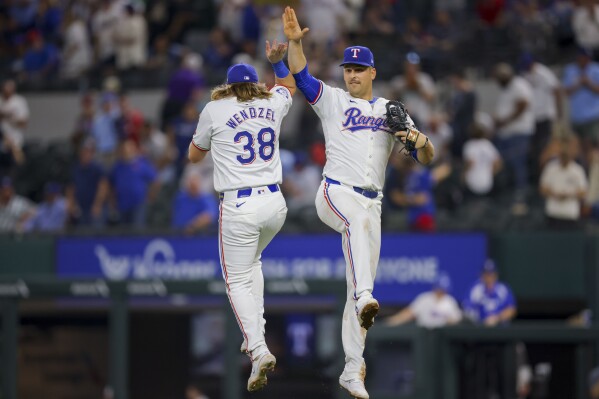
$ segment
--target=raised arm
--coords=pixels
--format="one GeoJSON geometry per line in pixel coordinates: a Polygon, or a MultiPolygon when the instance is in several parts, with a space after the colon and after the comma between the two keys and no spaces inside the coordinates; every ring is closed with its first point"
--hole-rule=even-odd
{"type": "Polygon", "coordinates": [[[286,36],[289,41],[289,49],[288,60],[291,73],[296,74],[302,71],[306,67],[307,63],[303,50],[301,40],[309,30],[309,28],[301,28],[298,21],[294,10],[290,7],[286,7],[282,17],[285,37],[286,36]]]}
{"type": "Polygon", "coordinates": [[[284,86],[288,88],[292,95],[296,92],[296,83],[294,77],[287,68],[282,60],[288,47],[287,43],[278,43],[275,39],[271,47],[270,41],[266,41],[266,55],[275,72],[275,84],[284,86]]]}

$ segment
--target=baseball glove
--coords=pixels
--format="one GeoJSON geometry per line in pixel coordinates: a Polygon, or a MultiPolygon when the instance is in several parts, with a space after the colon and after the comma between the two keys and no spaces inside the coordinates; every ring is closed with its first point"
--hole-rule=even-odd
{"type": "Polygon", "coordinates": [[[408,153],[414,151],[416,148],[416,144],[420,133],[417,129],[412,129],[410,122],[408,120],[408,114],[404,105],[398,101],[389,101],[386,105],[386,124],[394,133],[400,131],[406,131],[405,144],[404,148],[408,153]]]}

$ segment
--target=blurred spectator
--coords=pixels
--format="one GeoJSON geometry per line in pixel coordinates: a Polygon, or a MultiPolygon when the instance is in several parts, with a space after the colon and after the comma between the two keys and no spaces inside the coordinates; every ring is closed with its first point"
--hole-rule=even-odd
{"type": "Polygon", "coordinates": [[[27,33],[27,40],[31,45],[24,55],[21,75],[21,79],[25,81],[32,81],[36,84],[41,83],[53,76],[58,69],[59,63],[59,50],[53,43],[47,42],[39,31],[33,30],[27,33]]]}
{"type": "Polygon", "coordinates": [[[73,166],[70,184],[67,188],[66,193],[69,215],[72,223],[79,226],[93,226],[97,227],[102,226],[104,219],[104,205],[107,199],[109,188],[107,176],[103,168],[98,162],[94,161],[95,151],[95,146],[93,140],[88,139],[82,145],[78,153],[78,158],[73,166]]]}
{"type": "Polygon", "coordinates": [[[113,94],[105,93],[100,100],[100,112],[94,118],[91,128],[91,134],[96,144],[97,157],[105,167],[109,167],[113,164],[115,159],[119,136],[116,124],[116,120],[120,114],[115,104],[116,99],[113,94]]]}
{"type": "Polygon", "coordinates": [[[432,113],[427,123],[423,127],[423,131],[425,131],[430,140],[433,144],[435,149],[435,158],[432,163],[435,165],[439,165],[444,163],[448,164],[451,159],[450,148],[453,137],[453,133],[451,128],[447,122],[444,115],[437,113],[432,113]]]}
{"type": "Polygon", "coordinates": [[[235,54],[235,48],[227,32],[219,28],[215,28],[210,32],[208,45],[204,50],[202,54],[205,64],[212,72],[217,73],[224,72],[231,63],[232,58],[235,54]]]}
{"type": "MultiPolygon", "coordinates": [[[[310,40],[327,45],[327,47],[336,41],[342,31],[343,24],[348,12],[347,6],[344,1],[332,0],[302,0],[301,13],[306,17],[306,26],[310,26],[310,40]]],[[[377,4],[378,7],[383,7],[383,4],[377,4]]],[[[386,23],[383,21],[377,21],[382,24],[386,23]]]]}
{"type": "Polygon", "coordinates": [[[431,232],[436,229],[435,222],[435,207],[433,195],[434,177],[429,169],[417,163],[410,157],[400,155],[399,163],[391,170],[386,183],[390,203],[395,207],[406,208],[408,213],[408,226],[411,231],[420,232],[431,232]]]}
{"type": "Polygon", "coordinates": [[[12,140],[0,130],[0,176],[9,175],[13,173],[16,166],[23,164],[25,160],[24,155],[20,147],[16,146],[12,140]]]}
{"type": "Polygon", "coordinates": [[[498,272],[494,260],[488,259],[484,264],[480,280],[472,287],[467,297],[463,302],[462,306],[466,316],[476,323],[488,326],[494,326],[509,323],[516,315],[516,303],[513,295],[509,287],[498,280],[498,272]]]}
{"type": "Polygon", "coordinates": [[[450,74],[449,78],[452,90],[449,106],[449,111],[451,119],[450,123],[453,133],[453,137],[451,151],[454,157],[460,157],[462,154],[462,148],[468,137],[469,128],[473,124],[477,105],[477,97],[472,82],[467,78],[463,69],[454,69],[450,74]]]}
{"type": "Polygon", "coordinates": [[[159,35],[154,40],[145,67],[150,70],[160,73],[166,73],[171,68],[172,62],[171,48],[168,36],[164,35],[159,35]]]}
{"type": "Polygon", "coordinates": [[[577,228],[579,224],[581,203],[585,198],[587,194],[588,184],[584,169],[580,165],[573,161],[572,154],[571,141],[567,137],[562,140],[559,159],[553,160],[548,163],[543,170],[540,182],[540,191],[542,195],[546,200],[545,213],[547,217],[548,226],[552,228],[559,229],[577,228]]]}
{"type": "Polygon", "coordinates": [[[65,228],[67,217],[67,203],[62,193],[62,186],[55,182],[49,182],[45,185],[44,192],[44,201],[38,206],[34,216],[30,220],[27,224],[27,230],[46,232],[59,232],[65,228]]]}
{"type": "Polygon", "coordinates": [[[75,79],[79,77],[91,67],[93,58],[92,50],[88,31],[84,20],[79,17],[72,11],[66,14],[64,25],[64,42],[61,55],[61,74],[64,79],[75,79]]]}
{"type": "Polygon", "coordinates": [[[501,156],[491,141],[487,138],[488,132],[486,128],[480,123],[475,123],[470,128],[471,134],[471,138],[465,143],[463,151],[464,171],[464,180],[466,188],[471,195],[478,196],[485,196],[492,192],[495,176],[501,168],[502,164],[501,156]]]}
{"type": "Polygon", "coordinates": [[[550,47],[551,40],[554,40],[552,28],[547,18],[539,9],[538,1],[526,0],[511,3],[511,17],[507,23],[510,26],[518,47],[523,50],[537,54],[545,53],[550,47]]]}
{"type": "Polygon", "coordinates": [[[143,66],[147,59],[148,35],[145,17],[136,12],[133,4],[128,4],[124,7],[125,11],[114,28],[114,42],[116,58],[116,67],[121,70],[143,66]]]}
{"type": "Polygon", "coordinates": [[[385,324],[392,326],[400,325],[415,320],[418,326],[426,328],[436,328],[459,323],[462,318],[461,311],[457,302],[449,293],[451,289],[451,281],[447,273],[439,272],[430,290],[419,295],[411,302],[409,306],[396,314],[386,319],[385,324]]]}
{"type": "Polygon", "coordinates": [[[594,221],[599,221],[599,150],[593,150],[589,167],[589,187],[586,200],[582,210],[583,210],[585,216],[591,216],[594,221]]]}
{"type": "Polygon", "coordinates": [[[551,137],[555,123],[560,120],[563,114],[562,107],[562,93],[559,81],[555,74],[546,66],[540,63],[529,53],[522,54],[520,61],[523,72],[523,76],[530,84],[533,91],[532,108],[535,118],[535,131],[531,141],[530,152],[530,157],[533,170],[532,170],[535,182],[540,174],[539,161],[541,153],[548,143],[551,137]]]}
{"type": "Polygon", "coordinates": [[[119,224],[132,225],[139,228],[145,226],[145,216],[146,205],[153,201],[159,188],[159,185],[156,179],[157,175],[154,166],[144,157],[139,155],[136,145],[132,140],[126,140],[120,144],[120,156],[111,171],[109,177],[113,192],[114,198],[116,202],[115,207],[119,217],[119,224]]]}
{"type": "Polygon", "coordinates": [[[24,137],[24,132],[29,119],[29,109],[27,101],[24,97],[16,93],[16,83],[12,80],[5,80],[2,86],[2,95],[0,98],[0,128],[5,136],[10,139],[15,146],[22,148],[24,137]]]}
{"type": "Polygon", "coordinates": [[[209,399],[200,389],[196,384],[189,384],[186,388],[185,395],[185,399],[209,399]]]}
{"type": "Polygon", "coordinates": [[[588,164],[590,154],[589,151],[593,146],[599,144],[599,64],[592,62],[590,50],[582,48],[580,48],[575,62],[567,65],[564,70],[563,79],[563,85],[566,92],[570,99],[570,120],[574,131],[581,137],[583,147],[585,150],[585,164],[588,164]]]}
{"type": "Polygon", "coordinates": [[[186,234],[193,234],[206,229],[213,225],[218,218],[218,205],[212,191],[208,192],[201,191],[201,178],[200,174],[188,174],[182,182],[183,187],[176,196],[173,203],[173,209],[172,226],[186,234]]]}
{"type": "Polygon", "coordinates": [[[428,123],[432,113],[432,106],[436,96],[436,90],[434,81],[429,75],[421,71],[420,66],[420,58],[418,54],[411,52],[407,54],[404,64],[404,75],[393,78],[390,83],[392,92],[389,98],[398,98],[404,103],[417,126],[424,126],[428,123]]]}
{"type": "Polygon", "coordinates": [[[361,33],[372,35],[392,35],[395,33],[394,14],[392,7],[392,2],[387,0],[379,1],[371,1],[366,1],[361,28],[361,33]]]}
{"type": "Polygon", "coordinates": [[[313,164],[309,158],[308,154],[302,151],[299,151],[294,154],[292,169],[287,173],[284,172],[284,179],[283,184],[288,210],[288,217],[291,216],[305,217],[307,212],[315,216],[314,199],[322,178],[322,169],[313,164]]]}
{"type": "Polygon", "coordinates": [[[189,101],[182,110],[181,116],[174,118],[171,124],[167,129],[169,135],[175,144],[178,152],[176,165],[177,171],[177,176],[181,175],[184,166],[187,161],[187,151],[189,144],[197,126],[199,115],[195,103],[189,101]]]}
{"type": "Polygon", "coordinates": [[[502,62],[495,67],[494,76],[500,88],[500,92],[496,102],[494,120],[496,131],[496,143],[500,154],[514,178],[516,191],[514,205],[512,209],[514,214],[526,213],[527,209],[525,198],[528,179],[528,167],[527,163],[531,136],[534,134],[533,96],[532,89],[529,83],[521,77],[515,76],[512,67],[502,62]]]}
{"type": "Polygon", "coordinates": [[[80,111],[77,117],[71,137],[71,140],[75,148],[78,148],[84,141],[92,136],[92,127],[95,117],[95,101],[93,93],[85,93],[80,100],[80,111]]]}
{"type": "Polygon", "coordinates": [[[485,24],[491,26],[495,26],[500,22],[503,16],[506,0],[476,0],[476,10],[479,17],[481,21],[485,24]]]}
{"type": "Polygon", "coordinates": [[[202,59],[199,55],[192,53],[188,53],[183,59],[181,67],[177,72],[175,72],[169,81],[168,88],[167,97],[162,109],[162,129],[166,129],[166,126],[171,123],[172,119],[179,116],[184,106],[189,102],[193,102],[200,98],[202,90],[205,86],[205,82],[203,77],[200,72],[203,63],[202,59]]]}
{"type": "Polygon", "coordinates": [[[37,14],[35,20],[35,26],[40,32],[46,40],[56,42],[59,38],[59,33],[60,27],[63,17],[63,11],[65,7],[58,4],[58,0],[39,0],[37,8],[37,14]]]}
{"type": "Polygon", "coordinates": [[[599,4],[593,0],[580,0],[572,15],[572,25],[575,35],[576,43],[580,46],[588,49],[594,53],[595,60],[599,55],[599,4]]]}
{"type": "Polygon", "coordinates": [[[599,367],[598,367],[594,369],[589,373],[589,394],[591,399],[599,399],[599,367]]]}
{"type": "Polygon", "coordinates": [[[124,91],[119,94],[119,104],[120,114],[115,122],[118,134],[120,140],[131,140],[139,145],[141,132],[144,124],[144,116],[142,112],[132,106],[129,97],[124,91]]]}
{"type": "Polygon", "coordinates": [[[114,38],[115,30],[120,20],[122,13],[122,2],[114,0],[99,0],[100,5],[92,17],[91,26],[92,35],[95,40],[95,50],[96,58],[103,67],[114,65],[115,57],[115,45],[114,38]]]}
{"type": "Polygon", "coordinates": [[[174,163],[177,157],[178,152],[171,138],[161,131],[150,121],[146,121],[141,130],[140,142],[139,146],[142,154],[150,160],[157,169],[158,177],[158,181],[162,184],[168,184],[174,182],[176,173],[174,163]]]}
{"type": "Polygon", "coordinates": [[[35,214],[35,205],[28,199],[15,194],[12,181],[9,177],[2,177],[0,180],[0,233],[6,233],[13,232],[20,233],[24,232],[27,223],[35,214]]]}

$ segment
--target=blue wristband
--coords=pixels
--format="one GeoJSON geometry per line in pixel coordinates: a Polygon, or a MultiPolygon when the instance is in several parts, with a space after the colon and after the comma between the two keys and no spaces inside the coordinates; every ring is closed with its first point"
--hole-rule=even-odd
{"type": "Polygon", "coordinates": [[[284,62],[282,60],[274,64],[271,64],[275,73],[276,77],[280,78],[284,78],[289,75],[289,70],[286,66],[284,62]]]}

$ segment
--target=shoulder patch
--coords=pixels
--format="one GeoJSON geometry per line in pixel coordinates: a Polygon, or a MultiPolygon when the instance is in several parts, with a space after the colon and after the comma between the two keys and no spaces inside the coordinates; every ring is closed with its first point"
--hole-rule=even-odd
{"type": "Polygon", "coordinates": [[[278,87],[275,91],[280,94],[284,96],[285,98],[289,98],[289,93],[288,89],[282,87],[278,87]]]}

